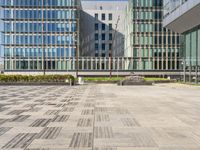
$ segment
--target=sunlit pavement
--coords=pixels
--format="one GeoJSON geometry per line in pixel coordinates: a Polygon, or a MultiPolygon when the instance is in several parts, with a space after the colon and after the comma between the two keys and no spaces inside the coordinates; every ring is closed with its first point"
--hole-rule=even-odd
{"type": "Polygon", "coordinates": [[[0,86],[0,149],[10,149],[19,150],[23,149],[32,150],[200,150],[200,88],[184,86],[176,84],[167,84],[152,86],[124,86],[124,87],[108,84],[100,85],[87,85],[70,87],[68,86],[7,86],[0,86]]]}

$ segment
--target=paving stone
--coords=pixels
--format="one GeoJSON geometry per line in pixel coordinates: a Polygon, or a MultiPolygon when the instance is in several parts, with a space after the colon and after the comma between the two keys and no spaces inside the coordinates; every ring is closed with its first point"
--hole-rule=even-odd
{"type": "Polygon", "coordinates": [[[85,109],[84,111],[83,109],[81,115],[93,115],[94,114],[94,110],[92,109],[85,109]]]}
{"type": "Polygon", "coordinates": [[[36,136],[36,134],[32,133],[21,133],[16,136],[5,145],[1,148],[3,148],[7,149],[16,148],[25,148],[33,141],[36,136]]]}
{"type": "Polygon", "coordinates": [[[9,120],[11,122],[23,122],[24,121],[32,115],[20,115],[15,117],[14,118],[9,120]]]}
{"type": "Polygon", "coordinates": [[[11,129],[11,127],[0,127],[0,137],[2,135],[11,129]]]}
{"type": "Polygon", "coordinates": [[[94,137],[98,139],[99,138],[113,138],[114,137],[113,132],[111,127],[95,127],[94,130],[94,137]]]}
{"type": "Polygon", "coordinates": [[[77,123],[77,127],[92,127],[93,123],[93,120],[89,118],[80,118],[77,123]]]}
{"type": "Polygon", "coordinates": [[[154,86],[126,87],[121,87],[109,84],[103,84],[99,85],[87,85],[70,87],[60,86],[0,86],[0,149],[27,150],[199,150],[200,148],[200,93],[198,87],[189,88],[186,86],[180,86],[176,84],[158,85],[154,86]]]}
{"type": "Polygon", "coordinates": [[[97,122],[106,122],[110,121],[110,118],[108,114],[99,114],[95,115],[95,118],[97,122]]]}
{"type": "Polygon", "coordinates": [[[62,128],[60,127],[46,127],[38,134],[37,138],[44,139],[55,139],[59,134],[62,128]]]}
{"type": "Polygon", "coordinates": [[[44,127],[48,125],[51,121],[51,119],[38,119],[36,120],[29,126],[34,127],[44,127]]]}
{"type": "Polygon", "coordinates": [[[52,120],[52,122],[65,122],[69,119],[69,115],[59,115],[55,116],[52,120]]]}
{"type": "Polygon", "coordinates": [[[82,147],[84,148],[85,147],[92,147],[92,143],[93,139],[92,141],[93,138],[92,133],[74,133],[74,134],[73,136],[70,144],[69,147],[75,147],[73,148],[82,147]]]}

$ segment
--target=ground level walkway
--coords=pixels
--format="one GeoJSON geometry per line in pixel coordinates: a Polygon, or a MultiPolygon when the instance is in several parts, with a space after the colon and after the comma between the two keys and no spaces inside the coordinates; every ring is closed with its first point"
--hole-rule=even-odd
{"type": "Polygon", "coordinates": [[[200,150],[200,87],[187,86],[176,84],[164,84],[152,86],[126,86],[122,87],[109,84],[103,84],[101,85],[89,85],[69,87],[61,86],[0,86],[0,149],[23,150],[21,149],[32,150],[200,150]]]}

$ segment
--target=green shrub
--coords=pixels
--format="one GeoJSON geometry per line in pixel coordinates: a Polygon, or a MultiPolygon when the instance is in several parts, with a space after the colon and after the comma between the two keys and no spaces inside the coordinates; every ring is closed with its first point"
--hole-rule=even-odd
{"type": "Polygon", "coordinates": [[[34,75],[36,76],[30,75],[0,75],[0,82],[66,82],[64,81],[68,79],[69,80],[70,80],[70,78],[73,83],[75,79],[72,75],[34,75]]]}
{"type": "Polygon", "coordinates": [[[107,81],[105,82],[109,81],[107,82],[112,81],[119,81],[123,79],[123,77],[111,77],[113,78],[107,77],[86,77],[85,76],[84,81],[96,82],[97,81],[107,81]]]}

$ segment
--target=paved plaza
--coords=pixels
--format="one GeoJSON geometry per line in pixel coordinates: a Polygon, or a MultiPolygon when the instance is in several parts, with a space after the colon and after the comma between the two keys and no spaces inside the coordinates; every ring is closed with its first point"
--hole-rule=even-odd
{"type": "Polygon", "coordinates": [[[148,86],[128,86],[124,87],[108,84],[96,85],[90,85],[76,86],[72,87],[66,86],[0,86],[0,150],[8,149],[15,150],[20,150],[24,149],[29,150],[200,150],[200,88],[184,86],[176,84],[148,86]]]}

